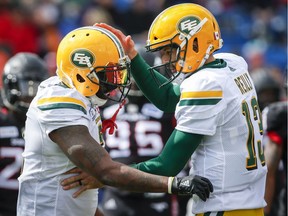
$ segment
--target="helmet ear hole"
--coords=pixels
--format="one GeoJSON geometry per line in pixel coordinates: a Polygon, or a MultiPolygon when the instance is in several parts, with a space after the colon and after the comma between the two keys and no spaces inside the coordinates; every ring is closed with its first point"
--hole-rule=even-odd
{"type": "Polygon", "coordinates": [[[77,74],[76,77],[78,82],[82,83],[86,81],[85,80],[81,75],[77,74]]]}
{"type": "Polygon", "coordinates": [[[193,42],[193,51],[197,53],[199,52],[198,39],[199,38],[195,38],[193,42]]]}

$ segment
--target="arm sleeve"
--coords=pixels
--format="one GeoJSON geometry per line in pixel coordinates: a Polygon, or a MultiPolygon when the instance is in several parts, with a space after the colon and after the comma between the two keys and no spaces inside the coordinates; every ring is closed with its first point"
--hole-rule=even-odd
{"type": "Polygon", "coordinates": [[[184,167],[193,153],[200,143],[202,139],[202,135],[193,134],[179,131],[175,129],[171,135],[159,156],[154,158],[147,161],[132,165],[131,166],[140,170],[146,172],[159,175],[170,176],[176,176],[184,167]]]}
{"type": "MultiPolygon", "coordinates": [[[[154,80],[153,76],[148,72],[150,67],[139,54],[131,61],[131,72],[138,86],[147,98],[159,109],[165,112],[174,112],[176,108],[176,104],[177,104],[180,98],[180,85],[174,85],[170,83],[160,88],[154,80]]],[[[156,75],[161,81],[167,79],[159,73],[156,73],[156,75]]]]}

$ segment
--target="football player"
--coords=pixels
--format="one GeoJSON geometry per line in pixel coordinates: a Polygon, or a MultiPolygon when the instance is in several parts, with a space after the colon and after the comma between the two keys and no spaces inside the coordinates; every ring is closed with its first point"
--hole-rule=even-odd
{"type": "Polygon", "coordinates": [[[264,210],[266,216],[275,216],[273,215],[282,216],[287,215],[287,104],[287,100],[284,101],[272,103],[263,110],[263,118],[265,135],[264,138],[265,142],[265,146],[264,151],[268,170],[266,188],[265,194],[265,198],[267,205],[264,210]],[[283,172],[278,172],[279,166],[281,162],[283,165],[283,172]],[[280,176],[279,173],[284,173],[280,176]],[[278,194],[277,188],[280,192],[278,194]]]}
{"type": "Polygon", "coordinates": [[[157,16],[150,27],[146,48],[150,52],[160,51],[163,63],[152,67],[146,64],[135,48],[134,42],[131,37],[124,35],[121,31],[102,23],[94,25],[105,28],[115,33],[125,48],[125,51],[131,60],[132,74],[139,88],[143,91],[144,95],[160,109],[165,112],[175,112],[177,124],[160,155],[148,161],[137,164],[133,167],[146,172],[169,176],[180,171],[191,156],[191,168],[190,173],[205,176],[213,182],[215,189],[208,200],[204,202],[194,195],[192,212],[198,216],[209,215],[226,215],[232,216],[236,215],[255,216],[263,215],[263,209],[266,204],[264,199],[265,183],[267,170],[262,145],[262,138],[263,130],[261,113],[257,100],[257,96],[254,85],[248,71],[248,66],[245,60],[241,57],[231,53],[213,53],[221,48],[223,44],[219,26],[214,16],[205,8],[199,5],[190,3],[184,3],[172,6],[166,9],[157,16]],[[166,77],[157,72],[158,67],[164,69],[166,77]],[[177,78],[179,85],[172,83],[177,78]]]}
{"type": "MultiPolygon", "coordinates": [[[[125,54],[122,45],[115,35],[108,30],[98,27],[87,26],[73,30],[66,35],[59,44],[57,52],[57,76],[53,76],[41,83],[35,96],[28,110],[25,131],[24,165],[22,174],[19,178],[19,192],[17,210],[18,216],[31,215],[59,215],[63,216],[80,215],[94,215],[98,204],[98,189],[88,190],[75,199],[71,196],[77,189],[68,190],[62,189],[62,179],[74,175],[72,171],[76,166],[93,176],[94,187],[100,187],[106,185],[136,192],[164,192],[191,195],[195,193],[205,201],[208,197],[213,188],[209,180],[198,176],[191,176],[180,178],[154,175],[142,172],[112,160],[107,151],[103,148],[105,144],[101,131],[102,125],[99,107],[105,104],[108,99],[113,99],[109,93],[116,90],[120,93],[119,101],[122,101],[127,93],[125,89],[130,87],[130,60],[125,54]]],[[[77,186],[85,185],[86,181],[79,179],[77,186]]]]}
{"type": "Polygon", "coordinates": [[[26,114],[29,105],[33,98],[36,94],[39,83],[49,77],[47,67],[42,59],[35,54],[26,52],[21,52],[10,58],[5,64],[2,76],[3,82],[3,87],[1,90],[1,98],[3,105],[0,112],[0,201],[0,216],[15,216],[16,212],[18,189],[18,182],[17,178],[19,177],[22,164],[22,154],[24,147],[24,141],[23,136],[26,114]]]}

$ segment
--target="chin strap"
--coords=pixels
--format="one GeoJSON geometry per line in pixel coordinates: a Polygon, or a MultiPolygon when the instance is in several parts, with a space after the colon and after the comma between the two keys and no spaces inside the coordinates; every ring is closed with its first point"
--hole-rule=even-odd
{"type": "Polygon", "coordinates": [[[117,129],[117,124],[115,123],[117,115],[121,108],[125,105],[126,101],[126,99],[123,99],[120,104],[118,108],[111,118],[109,119],[107,119],[102,122],[102,126],[101,133],[104,134],[109,127],[109,131],[108,131],[111,136],[114,132],[115,128],[117,129]]]}

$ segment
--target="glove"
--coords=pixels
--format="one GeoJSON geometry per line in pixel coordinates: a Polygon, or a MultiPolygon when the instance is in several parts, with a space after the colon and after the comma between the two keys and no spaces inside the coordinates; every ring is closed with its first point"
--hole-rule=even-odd
{"type": "Polygon", "coordinates": [[[181,178],[175,177],[169,177],[168,186],[168,193],[172,194],[185,195],[191,195],[196,194],[201,200],[206,201],[207,198],[209,198],[210,192],[213,192],[213,186],[209,179],[196,175],[192,175],[181,178]]]}

